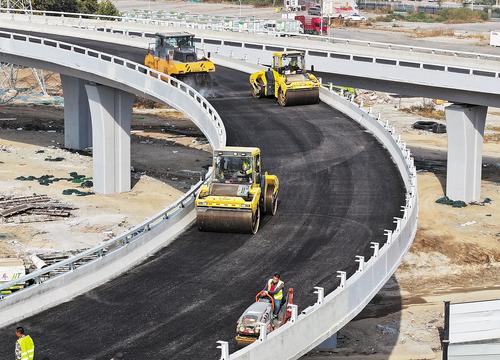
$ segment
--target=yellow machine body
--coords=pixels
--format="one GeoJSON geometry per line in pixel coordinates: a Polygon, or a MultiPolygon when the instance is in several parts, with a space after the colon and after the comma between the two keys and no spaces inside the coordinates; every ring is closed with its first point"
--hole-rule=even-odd
{"type": "Polygon", "coordinates": [[[277,176],[268,174],[262,170],[260,149],[253,147],[226,147],[214,150],[213,174],[206,184],[201,187],[195,202],[197,213],[197,224],[200,230],[204,231],[257,233],[262,213],[274,215],[277,210],[279,182],[277,176]]]}
{"type": "Polygon", "coordinates": [[[281,106],[315,104],[319,102],[319,95],[320,83],[316,77],[311,73],[306,72],[305,67],[304,52],[300,51],[290,51],[286,52],[277,52],[273,53],[273,61],[272,65],[269,69],[256,72],[250,75],[249,81],[251,86],[251,92],[254,97],[275,97],[281,106]]]}
{"type": "Polygon", "coordinates": [[[208,79],[208,75],[216,70],[214,63],[205,57],[198,57],[194,44],[194,35],[182,32],[180,33],[157,33],[155,36],[154,50],[150,47],[145,57],[144,64],[149,67],[163,73],[182,79],[188,76],[193,77],[197,80],[203,80],[208,79]]]}

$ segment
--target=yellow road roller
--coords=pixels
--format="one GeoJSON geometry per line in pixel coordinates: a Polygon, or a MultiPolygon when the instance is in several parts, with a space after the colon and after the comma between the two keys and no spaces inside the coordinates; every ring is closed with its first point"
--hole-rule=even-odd
{"type": "Polygon", "coordinates": [[[225,147],[214,151],[213,166],[214,171],[206,184],[202,186],[196,197],[195,203],[197,214],[197,227],[202,231],[249,233],[256,234],[259,228],[262,213],[275,215],[277,211],[279,182],[277,176],[268,174],[262,170],[260,149],[255,147],[225,147]]]}
{"type": "Polygon", "coordinates": [[[301,51],[288,51],[286,52],[277,52],[273,53],[273,62],[271,67],[266,70],[262,70],[251,74],[249,79],[253,96],[258,98],[265,97],[275,97],[281,106],[297,105],[316,104],[319,102],[319,94],[320,84],[317,78],[312,74],[305,71],[305,54],[301,51]]]}
{"type": "Polygon", "coordinates": [[[199,84],[208,83],[210,79],[209,74],[215,71],[215,67],[214,63],[205,57],[198,57],[194,44],[194,35],[186,32],[180,32],[178,33],[156,33],[154,47],[151,44],[145,57],[144,63],[146,66],[184,81],[192,79],[199,84]]]}

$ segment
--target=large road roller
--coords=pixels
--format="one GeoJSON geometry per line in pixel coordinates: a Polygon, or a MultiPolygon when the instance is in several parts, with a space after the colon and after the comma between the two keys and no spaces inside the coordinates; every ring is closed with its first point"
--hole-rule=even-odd
{"type": "Polygon", "coordinates": [[[156,33],[154,46],[150,45],[144,61],[145,65],[160,72],[176,77],[183,81],[188,81],[192,80],[197,84],[204,85],[210,83],[210,73],[215,72],[215,64],[204,56],[198,56],[194,43],[194,35],[186,32],[180,32],[178,33],[156,33]]]}
{"type": "Polygon", "coordinates": [[[271,67],[266,70],[262,70],[251,74],[249,79],[253,96],[258,98],[267,97],[275,97],[281,106],[316,104],[319,102],[319,94],[320,84],[317,78],[312,74],[305,71],[305,53],[301,51],[288,51],[286,52],[277,52],[273,53],[273,62],[271,67]]]}
{"type": "Polygon", "coordinates": [[[254,234],[258,231],[262,214],[275,215],[277,210],[279,182],[277,176],[262,171],[261,154],[260,149],[255,147],[225,147],[214,151],[213,164],[213,172],[207,183],[203,185],[197,195],[195,202],[197,214],[197,227],[202,231],[249,233],[254,234]]]}

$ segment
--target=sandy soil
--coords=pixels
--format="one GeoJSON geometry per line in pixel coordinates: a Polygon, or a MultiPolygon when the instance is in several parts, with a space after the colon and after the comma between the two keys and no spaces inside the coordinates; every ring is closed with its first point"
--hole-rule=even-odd
{"type": "Polygon", "coordinates": [[[64,189],[79,187],[67,181],[62,181],[46,186],[33,182],[17,181],[15,177],[32,175],[37,176],[48,174],[58,177],[66,177],[73,171],[92,177],[92,160],[89,152],[74,152],[62,148],[64,140],[63,125],[63,112],[62,107],[22,105],[13,105],[3,106],[0,110],[0,189],[2,194],[17,195],[45,194],[77,208],[69,219],[48,222],[21,224],[0,224],[0,257],[17,256],[24,258],[31,253],[44,254],[53,252],[86,248],[119,234],[156,213],[174,201],[192,185],[198,181],[202,167],[210,164],[210,148],[206,140],[193,124],[180,113],[167,109],[136,109],[132,124],[132,181],[133,187],[131,192],[123,194],[97,195],[82,197],[61,195],[64,189]],[[63,157],[64,161],[56,162],[44,161],[48,158],[63,157]]]}
{"type": "MultiPolygon", "coordinates": [[[[445,124],[444,113],[441,119],[432,119],[402,110],[417,106],[430,103],[431,99],[415,98],[401,98],[378,92],[367,91],[365,94],[357,98],[362,99],[365,107],[371,107],[375,114],[381,113],[383,121],[387,121],[395,127],[396,131],[409,146],[418,150],[423,149],[440,152],[447,149],[447,134],[437,134],[430,132],[421,130],[413,129],[411,125],[417,121],[434,121],[445,124]]],[[[494,108],[490,108],[487,116],[483,146],[483,156],[491,158],[500,158],[500,109],[494,108]]],[[[436,110],[441,111],[450,104],[446,103],[444,104],[435,106],[436,110]]]]}

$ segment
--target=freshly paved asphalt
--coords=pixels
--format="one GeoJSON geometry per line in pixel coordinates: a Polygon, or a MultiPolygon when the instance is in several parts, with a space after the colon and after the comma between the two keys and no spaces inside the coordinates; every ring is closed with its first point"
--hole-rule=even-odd
{"type": "MultiPolygon", "coordinates": [[[[224,120],[228,134],[228,145],[258,146],[262,149],[264,169],[278,175],[281,183],[280,202],[277,216],[265,219],[258,235],[200,233],[193,226],[171,244],[134,269],[86,294],[29,318],[22,322],[36,341],[38,359],[110,359],[116,352],[123,352],[126,359],[217,359],[219,355],[215,341],[233,339],[236,320],[273,272],[280,271],[286,284],[295,289],[296,301],[301,309],[314,302],[313,286],[323,286],[328,293],[338,284],[334,274],[338,270],[355,271],[354,255],[371,256],[370,241],[384,242],[383,229],[393,228],[392,217],[400,214],[400,207],[403,203],[403,184],[389,155],[375,139],[352,121],[324,104],[285,108],[280,107],[273,99],[253,99],[249,94],[247,74],[219,67],[215,76],[217,84],[210,100],[224,120]]],[[[89,40],[51,36],[55,38],[119,55],[141,62],[144,50],[113,44],[96,43],[89,40]]],[[[0,359],[13,357],[13,327],[0,329],[0,359]]]]}

